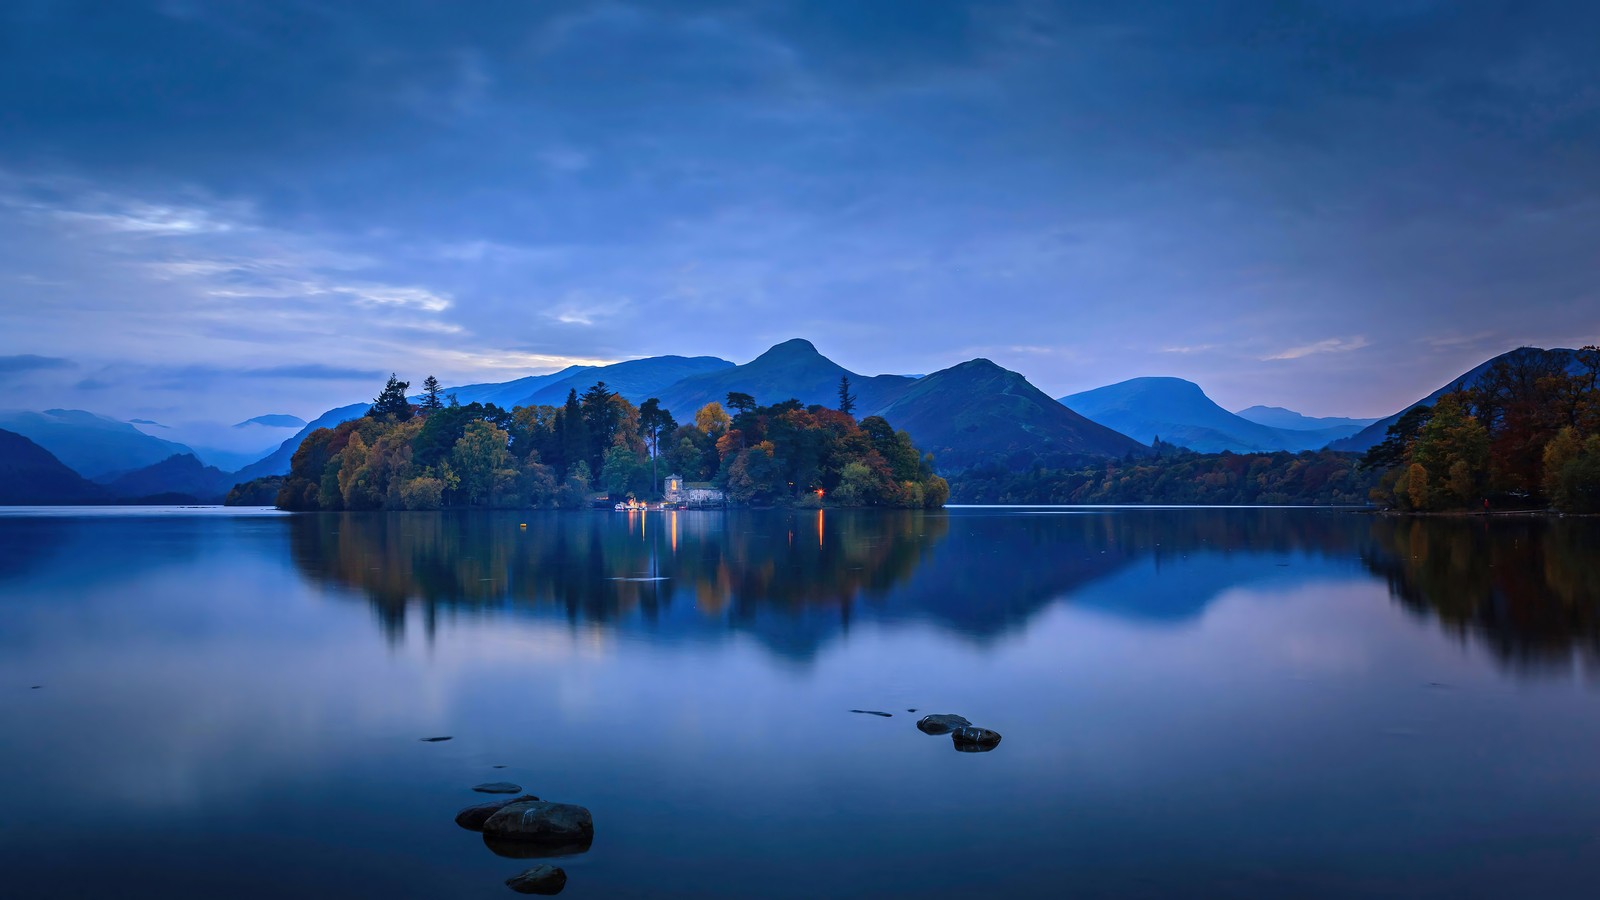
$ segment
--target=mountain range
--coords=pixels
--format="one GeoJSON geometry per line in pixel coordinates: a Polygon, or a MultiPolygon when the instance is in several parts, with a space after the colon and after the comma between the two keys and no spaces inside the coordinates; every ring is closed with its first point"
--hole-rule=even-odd
{"type": "MultiPolygon", "coordinates": [[[[1294,451],[1324,448],[1359,452],[1375,444],[1404,409],[1387,419],[1313,418],[1280,407],[1254,406],[1232,413],[1212,401],[1197,384],[1177,378],[1137,378],[1053,400],[1020,375],[980,358],[925,375],[867,375],[850,371],[821,354],[811,342],[797,338],[780,343],[743,365],[714,357],[665,356],[631,360],[605,366],[573,366],[550,374],[443,389],[462,403],[485,402],[506,407],[535,404],[559,405],[571,390],[581,392],[600,380],[636,404],[655,396],[681,422],[690,422],[698,408],[738,390],[765,404],[793,397],[806,404],[837,405],[840,377],[849,378],[858,417],[878,414],[910,433],[918,447],[934,454],[942,471],[951,474],[987,462],[1023,469],[1039,461],[1145,454],[1155,438],[1202,452],[1294,451]]],[[[26,441],[5,443],[0,465],[41,472],[41,483],[59,484],[62,498],[123,499],[165,494],[210,500],[223,495],[232,483],[287,473],[294,452],[310,432],[364,415],[371,403],[363,401],[329,410],[301,427],[269,453],[231,473],[206,451],[144,432],[167,427],[141,419],[137,425],[79,410],[0,412],[0,426],[26,441]],[[63,477],[39,453],[78,476],[86,487],[63,477]]],[[[1497,361],[1523,353],[1550,353],[1575,366],[1574,351],[1523,348],[1479,365],[1416,403],[1429,403],[1458,384],[1472,382],[1497,361]]],[[[303,420],[274,413],[219,428],[280,435],[303,420]]]]}

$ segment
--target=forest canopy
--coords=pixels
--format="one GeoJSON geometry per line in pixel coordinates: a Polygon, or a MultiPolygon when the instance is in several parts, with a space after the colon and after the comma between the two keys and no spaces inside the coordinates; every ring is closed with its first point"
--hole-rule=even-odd
{"type": "Polygon", "coordinates": [[[524,406],[506,410],[492,404],[444,402],[430,377],[420,405],[404,400],[408,384],[392,376],[366,416],[309,433],[294,454],[289,475],[236,486],[233,497],[259,497],[276,487],[275,504],[290,510],[418,510],[451,507],[532,508],[589,506],[596,495],[656,501],[668,473],[720,488],[734,505],[938,507],[950,496],[947,483],[934,472],[932,457],[918,452],[907,435],[876,415],[858,421],[849,413],[790,400],[762,407],[749,394],[730,393],[726,407],[714,401],[697,411],[694,423],[680,425],[653,397],[637,407],[600,381],[581,395],[571,390],[562,406],[524,406]]]}

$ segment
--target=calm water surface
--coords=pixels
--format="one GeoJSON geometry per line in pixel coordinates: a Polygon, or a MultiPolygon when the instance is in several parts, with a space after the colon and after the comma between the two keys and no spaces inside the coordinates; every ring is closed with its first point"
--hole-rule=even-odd
{"type": "Polygon", "coordinates": [[[501,780],[593,810],[597,836],[589,853],[564,858],[568,896],[916,896],[1589,897],[1600,876],[1600,529],[1594,520],[1404,520],[1316,510],[954,510],[938,514],[828,513],[219,515],[180,512],[0,515],[0,892],[11,897],[512,896],[502,882],[531,863],[498,856],[451,820],[479,781],[501,780]],[[955,712],[1005,735],[992,753],[962,753],[913,726],[927,712],[955,712]]]}

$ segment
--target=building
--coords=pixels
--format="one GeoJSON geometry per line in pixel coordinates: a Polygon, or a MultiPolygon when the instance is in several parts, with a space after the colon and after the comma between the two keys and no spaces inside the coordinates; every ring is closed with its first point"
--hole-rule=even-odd
{"type": "Polygon", "coordinates": [[[716,489],[710,482],[686,482],[681,475],[674,473],[666,477],[664,484],[663,502],[668,505],[685,504],[691,507],[719,507],[725,505],[725,497],[723,491],[716,489]]]}

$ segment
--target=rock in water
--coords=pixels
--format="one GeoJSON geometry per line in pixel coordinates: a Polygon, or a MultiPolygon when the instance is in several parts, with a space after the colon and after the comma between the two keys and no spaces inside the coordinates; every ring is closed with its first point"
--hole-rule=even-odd
{"type": "Polygon", "coordinates": [[[849,712],[860,714],[864,714],[885,717],[892,717],[892,714],[887,712],[872,710],[853,709],[849,712]]]}
{"type": "Polygon", "coordinates": [[[493,814],[483,825],[485,835],[499,838],[541,843],[562,844],[591,841],[593,834],[592,816],[589,810],[578,805],[538,801],[518,801],[509,804],[493,814]]]}
{"type": "Polygon", "coordinates": [[[957,729],[971,726],[971,722],[961,716],[952,714],[933,714],[922,717],[917,723],[917,728],[926,734],[939,735],[950,733],[957,729]]]}
{"type": "Polygon", "coordinates": [[[516,892],[527,894],[552,895],[560,893],[566,882],[566,874],[561,868],[542,863],[506,880],[506,885],[516,892]]]}
{"type": "Polygon", "coordinates": [[[511,794],[520,792],[522,790],[521,786],[507,782],[492,782],[479,784],[473,787],[472,790],[484,793],[492,793],[511,794]]]}
{"type": "Polygon", "coordinates": [[[455,817],[456,824],[470,830],[481,831],[485,822],[495,813],[511,803],[526,801],[538,801],[538,797],[531,795],[525,795],[515,798],[500,799],[462,809],[455,817]]]}
{"type": "Polygon", "coordinates": [[[440,742],[452,740],[452,736],[437,736],[435,737],[426,737],[418,740],[424,742],[440,742]]]}
{"type": "Polygon", "coordinates": [[[991,730],[973,726],[957,728],[951,732],[954,746],[958,751],[969,752],[984,752],[992,749],[1000,743],[1002,735],[991,730]]]}

